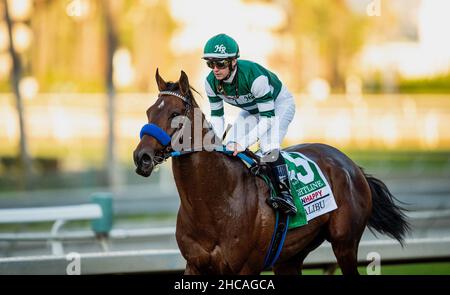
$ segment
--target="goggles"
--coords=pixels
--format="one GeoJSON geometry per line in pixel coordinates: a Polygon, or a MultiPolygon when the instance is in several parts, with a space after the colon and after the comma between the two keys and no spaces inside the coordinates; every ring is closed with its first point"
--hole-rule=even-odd
{"type": "Polygon", "coordinates": [[[212,69],[214,69],[216,66],[219,69],[224,69],[228,67],[230,63],[230,61],[225,59],[226,60],[207,60],[207,66],[212,69]]]}

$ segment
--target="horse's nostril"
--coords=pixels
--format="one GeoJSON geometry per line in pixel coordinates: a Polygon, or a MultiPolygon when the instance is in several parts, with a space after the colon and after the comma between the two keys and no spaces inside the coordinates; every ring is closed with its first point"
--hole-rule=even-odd
{"type": "Polygon", "coordinates": [[[153,164],[152,163],[152,159],[151,156],[146,153],[144,154],[143,155],[141,159],[141,163],[146,166],[149,165],[153,164]]]}

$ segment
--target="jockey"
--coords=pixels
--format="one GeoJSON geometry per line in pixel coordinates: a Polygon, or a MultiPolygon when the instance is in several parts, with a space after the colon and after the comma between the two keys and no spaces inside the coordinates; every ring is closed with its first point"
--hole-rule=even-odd
{"type": "Polygon", "coordinates": [[[212,69],[205,81],[205,88],[210,103],[211,115],[211,123],[216,134],[219,138],[223,138],[224,128],[224,114],[223,101],[242,109],[231,130],[225,139],[227,149],[234,151],[234,156],[259,140],[261,151],[263,155],[262,160],[269,163],[271,170],[271,177],[277,193],[274,204],[268,203],[276,209],[280,209],[287,214],[295,215],[297,210],[290,192],[290,187],[287,167],[283,157],[279,156],[280,145],[295,114],[295,103],[292,95],[275,74],[255,62],[239,59],[239,48],[237,42],[227,34],[219,34],[208,40],[204,48],[203,60],[205,59],[208,67],[212,69]]]}

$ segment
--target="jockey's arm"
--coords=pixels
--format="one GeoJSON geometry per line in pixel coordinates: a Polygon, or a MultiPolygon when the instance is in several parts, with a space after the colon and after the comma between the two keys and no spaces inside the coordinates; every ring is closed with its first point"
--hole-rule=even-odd
{"type": "Polygon", "coordinates": [[[206,82],[205,86],[210,106],[211,113],[211,117],[210,121],[212,126],[215,133],[219,138],[223,138],[224,128],[224,113],[223,100],[214,93],[207,82],[206,82]]]}
{"type": "MultiPolygon", "coordinates": [[[[269,130],[273,127],[278,128],[278,122],[279,118],[275,115],[275,109],[274,100],[268,80],[266,76],[259,76],[255,81],[252,86],[252,94],[256,97],[255,101],[257,106],[260,118],[258,124],[244,136],[240,138],[230,138],[228,142],[235,142],[241,146],[244,149],[252,145],[259,139],[269,130]]],[[[276,141],[275,145],[279,144],[278,143],[278,139],[276,138],[270,140],[276,141]]]]}
{"type": "MultiPolygon", "coordinates": [[[[261,115],[260,119],[257,125],[244,137],[235,139],[236,140],[230,139],[230,142],[235,142],[237,143],[244,149],[252,145],[266,133],[271,128],[278,125],[278,117],[274,115],[270,117],[264,116],[261,115]]],[[[275,138],[271,139],[277,141],[279,140],[275,138]]],[[[278,142],[273,143],[278,144],[278,142]]]]}

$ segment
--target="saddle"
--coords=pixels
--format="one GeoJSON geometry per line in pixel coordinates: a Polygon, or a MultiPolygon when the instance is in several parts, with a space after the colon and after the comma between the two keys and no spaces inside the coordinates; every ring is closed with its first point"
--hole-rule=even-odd
{"type": "MultiPolygon", "coordinates": [[[[269,165],[262,161],[260,156],[247,149],[242,152],[238,153],[237,155],[248,168],[253,175],[260,177],[269,185],[270,191],[270,196],[276,194],[274,187],[275,183],[274,185],[269,174],[271,169],[269,165]]],[[[228,154],[232,154],[232,152],[224,151],[224,153],[228,154]]]]}

